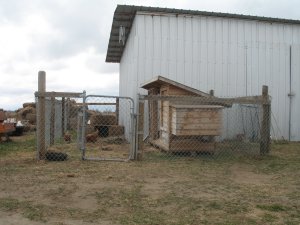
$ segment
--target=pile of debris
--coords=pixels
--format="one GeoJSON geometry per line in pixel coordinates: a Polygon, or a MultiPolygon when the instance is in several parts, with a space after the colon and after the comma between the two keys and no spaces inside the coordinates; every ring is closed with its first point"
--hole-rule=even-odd
{"type": "Polygon", "coordinates": [[[0,108],[0,142],[2,141],[2,137],[5,137],[5,140],[8,141],[10,140],[9,137],[10,134],[15,131],[15,127],[14,123],[12,123],[8,121],[7,120],[5,113],[2,108],[1,110],[0,108]]]}
{"type": "MultiPolygon", "coordinates": [[[[19,110],[13,111],[6,111],[5,113],[8,120],[15,121],[15,123],[19,125],[20,127],[23,126],[23,130],[22,131],[26,132],[31,131],[35,131],[36,129],[36,104],[33,102],[29,102],[31,103],[24,103],[22,108],[17,109],[19,110]]],[[[20,132],[19,135],[21,135],[20,132]]]]}

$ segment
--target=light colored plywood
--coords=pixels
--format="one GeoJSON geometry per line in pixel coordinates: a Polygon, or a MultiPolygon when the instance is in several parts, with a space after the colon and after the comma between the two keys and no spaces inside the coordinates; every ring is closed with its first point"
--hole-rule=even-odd
{"type": "Polygon", "coordinates": [[[196,94],[190,91],[186,90],[183,89],[172,85],[169,86],[168,95],[175,96],[197,96],[196,94]]]}

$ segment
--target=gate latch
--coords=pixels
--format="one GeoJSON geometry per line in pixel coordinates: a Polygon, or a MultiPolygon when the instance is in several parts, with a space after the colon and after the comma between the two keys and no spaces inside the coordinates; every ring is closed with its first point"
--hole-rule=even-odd
{"type": "Polygon", "coordinates": [[[290,92],[289,94],[288,92],[288,97],[294,97],[295,95],[295,93],[294,92],[290,92]]]}

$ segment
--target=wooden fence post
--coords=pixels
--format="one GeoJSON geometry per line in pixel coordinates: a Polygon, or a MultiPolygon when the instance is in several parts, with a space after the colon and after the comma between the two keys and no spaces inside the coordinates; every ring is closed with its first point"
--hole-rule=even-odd
{"type": "MultiPolygon", "coordinates": [[[[210,136],[208,137],[209,141],[210,142],[215,142],[215,136],[210,136]]],[[[214,97],[214,91],[212,88],[209,92],[209,95],[212,97],[214,97]]],[[[215,150],[215,143],[214,145],[214,152],[215,150]]]]}
{"type": "Polygon", "coordinates": [[[137,156],[137,160],[142,160],[143,156],[143,151],[144,145],[143,145],[144,127],[144,102],[139,102],[139,107],[138,124],[138,147],[137,156]]]}
{"type": "Polygon", "coordinates": [[[269,153],[270,151],[270,132],[271,108],[271,104],[269,99],[268,90],[268,86],[263,86],[262,91],[263,102],[262,106],[263,114],[261,132],[260,152],[261,155],[264,155],[269,153]]]}
{"type": "MultiPolygon", "coordinates": [[[[38,110],[37,115],[38,119],[37,134],[37,141],[38,155],[38,159],[43,160],[45,159],[46,151],[45,132],[45,97],[39,95],[38,98],[38,110]]],[[[46,72],[44,71],[39,71],[38,74],[38,93],[41,94],[45,93],[46,89],[46,72]]]]}

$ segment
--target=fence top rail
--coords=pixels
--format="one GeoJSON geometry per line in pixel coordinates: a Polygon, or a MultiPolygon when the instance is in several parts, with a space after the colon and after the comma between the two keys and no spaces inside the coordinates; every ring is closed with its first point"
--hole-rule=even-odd
{"type": "Polygon", "coordinates": [[[248,96],[244,97],[228,98],[208,97],[185,96],[172,96],[150,95],[139,95],[139,100],[143,101],[144,100],[158,100],[171,101],[175,103],[181,103],[198,104],[198,105],[202,104],[221,105],[227,107],[231,107],[233,103],[234,104],[270,104],[271,102],[269,96],[268,98],[264,98],[264,96],[248,96]]]}
{"type": "Polygon", "coordinates": [[[75,98],[80,98],[84,96],[84,91],[83,93],[73,92],[35,92],[35,97],[58,97],[75,98]]]}
{"type": "Polygon", "coordinates": [[[88,102],[84,102],[86,103],[76,103],[74,104],[79,106],[88,105],[117,105],[117,103],[100,103],[90,102],[92,103],[88,102]]]}

